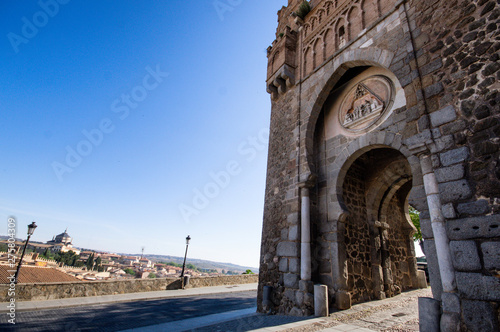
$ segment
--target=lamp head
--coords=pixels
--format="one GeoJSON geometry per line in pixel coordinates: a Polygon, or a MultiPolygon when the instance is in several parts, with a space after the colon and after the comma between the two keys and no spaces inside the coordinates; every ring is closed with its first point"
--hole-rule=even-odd
{"type": "Polygon", "coordinates": [[[35,228],[37,228],[37,226],[34,221],[32,223],[28,225],[28,235],[30,235],[31,236],[34,232],[35,228]]]}
{"type": "Polygon", "coordinates": [[[189,243],[191,239],[189,235],[186,237],[186,245],[189,245],[189,243]]]}

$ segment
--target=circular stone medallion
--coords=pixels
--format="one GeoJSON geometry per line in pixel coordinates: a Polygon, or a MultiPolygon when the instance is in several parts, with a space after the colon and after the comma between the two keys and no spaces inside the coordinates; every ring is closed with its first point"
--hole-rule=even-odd
{"type": "Polygon", "coordinates": [[[358,133],[366,132],[381,122],[379,121],[392,106],[394,99],[394,86],[391,80],[385,76],[377,75],[366,78],[361,81],[348,91],[342,102],[339,114],[339,121],[342,127],[349,132],[358,133]]]}

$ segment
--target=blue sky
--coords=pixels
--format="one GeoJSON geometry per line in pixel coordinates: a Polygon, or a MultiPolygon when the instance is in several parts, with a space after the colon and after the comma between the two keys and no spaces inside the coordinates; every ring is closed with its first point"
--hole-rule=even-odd
{"type": "Polygon", "coordinates": [[[0,183],[2,188],[0,218],[5,221],[1,233],[6,234],[8,216],[16,216],[20,237],[25,238],[26,225],[34,220],[38,225],[32,240],[46,241],[67,228],[76,246],[116,252],[138,253],[143,245],[146,253],[184,256],[184,237],[192,235],[189,256],[257,267],[259,260],[267,155],[270,99],[265,90],[266,64],[266,49],[273,40],[276,27],[276,13],[287,1],[222,0],[218,1],[86,1],[70,0],[15,1],[1,1],[0,40],[0,124],[0,183]]]}

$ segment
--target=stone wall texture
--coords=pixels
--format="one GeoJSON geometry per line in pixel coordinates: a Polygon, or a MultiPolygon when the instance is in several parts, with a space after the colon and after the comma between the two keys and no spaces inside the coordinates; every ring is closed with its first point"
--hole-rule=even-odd
{"type": "MultiPolygon", "coordinates": [[[[179,278],[154,278],[152,279],[134,279],[118,280],[96,281],[85,281],[73,283],[53,283],[19,284],[16,285],[16,301],[32,301],[49,300],[79,297],[110,295],[141,292],[181,289],[181,282],[179,278]]],[[[258,282],[258,275],[253,275],[222,276],[216,277],[198,277],[190,278],[189,285],[185,288],[193,288],[215,286],[244,284],[258,282]]],[[[8,294],[9,285],[2,284],[0,287],[0,302],[7,302],[11,300],[8,294]]]]}
{"type": "Polygon", "coordinates": [[[310,0],[311,11],[301,19],[295,15],[302,1],[291,0],[279,11],[276,39],[268,49],[267,89],[272,101],[270,138],[260,267],[258,304],[261,311],[263,286],[272,286],[269,311],[297,315],[311,315],[309,282],[327,284],[331,307],[346,308],[353,303],[387,297],[417,286],[415,252],[412,239],[414,228],[408,218],[408,203],[419,210],[433,296],[442,303],[442,326],[474,331],[497,330],[500,311],[500,271],[499,262],[500,232],[500,63],[500,3],[490,0],[310,0]],[[311,280],[301,280],[301,202],[306,192],[310,196],[311,280]],[[385,95],[376,79],[388,81],[385,95]],[[381,106],[380,115],[369,113],[381,106]],[[482,324],[472,312],[482,314],[482,324]]]}

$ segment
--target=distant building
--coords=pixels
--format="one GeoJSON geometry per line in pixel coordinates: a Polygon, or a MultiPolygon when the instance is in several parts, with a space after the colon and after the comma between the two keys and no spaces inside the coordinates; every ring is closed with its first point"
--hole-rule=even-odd
{"type": "Polygon", "coordinates": [[[133,266],[135,262],[136,263],[139,263],[139,258],[135,256],[125,256],[121,259],[123,263],[123,264],[129,266],[133,266]]]}
{"type": "Polygon", "coordinates": [[[47,244],[58,244],[60,243],[65,245],[72,244],[72,239],[67,232],[67,227],[66,230],[62,233],[55,236],[53,238],[51,241],[47,241],[47,244]]]}
{"type": "Polygon", "coordinates": [[[55,252],[59,251],[64,252],[72,251],[76,253],[75,254],[79,255],[81,251],[75,248],[74,248],[72,243],[72,239],[67,232],[67,227],[66,230],[62,233],[55,236],[54,236],[52,240],[46,242],[50,247],[51,245],[50,250],[55,252]]]}

